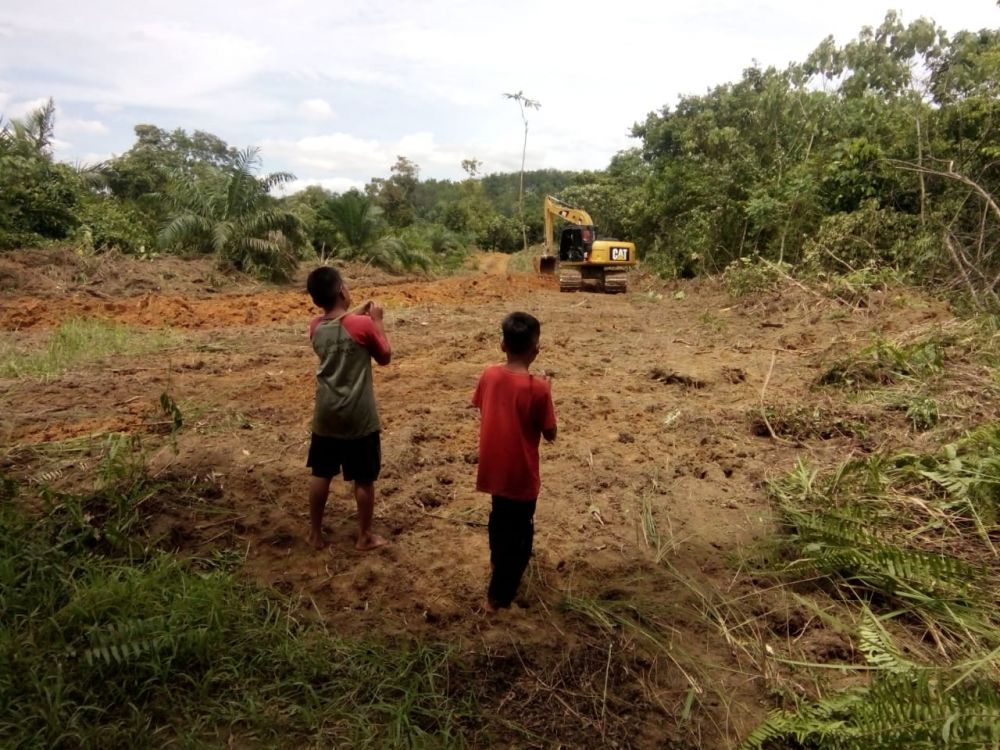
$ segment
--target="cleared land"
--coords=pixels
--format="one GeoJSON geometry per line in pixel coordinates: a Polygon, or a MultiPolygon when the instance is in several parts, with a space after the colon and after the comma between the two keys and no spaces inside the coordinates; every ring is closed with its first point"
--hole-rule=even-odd
{"type": "Polygon", "coordinates": [[[754,571],[747,561],[775,533],[764,481],[791,470],[800,457],[822,467],[881,448],[933,449],[946,436],[996,416],[996,400],[962,364],[934,385],[943,416],[937,434],[917,432],[905,409],[817,383],[832,361],[872,344],[873,336],[908,339],[957,326],[944,304],[905,290],[878,291],[850,304],[793,285],[735,300],[716,282],[664,283],[639,276],[627,295],[560,294],[553,280],[507,272],[505,258],[485,257],[478,268],[444,279],[402,281],[348,267],[356,299],[373,298],[385,305],[395,360],[375,373],[383,424],[384,469],[377,493],[376,526],[393,541],[387,551],[355,554],[349,488],[336,481],[326,520],[332,549],[316,554],[306,546],[305,456],[312,399],[314,358],[304,332],[312,307],[300,290],[238,286],[202,265],[174,260],[93,267],[26,254],[8,256],[1,270],[0,324],[6,369],[0,382],[0,467],[20,483],[74,490],[91,485],[106,432],[140,436],[151,476],[171,489],[148,500],[145,533],[158,546],[193,558],[237,550],[248,575],[288,596],[340,636],[450,644],[471,670],[482,710],[503,720],[469,734],[514,746],[729,747],[745,736],[789,690],[814,694],[838,679],[787,662],[862,663],[851,636],[754,571]],[[466,404],[481,368],[499,359],[499,320],[515,308],[533,312],[543,323],[542,351],[534,369],[552,379],[560,431],[557,443],[542,448],[543,487],[536,522],[536,550],[518,606],[491,620],[478,613],[488,570],[487,499],[474,493],[478,417],[466,404]],[[50,346],[55,331],[76,317],[126,324],[131,343],[105,355],[93,351],[46,370],[24,364],[50,346]],[[161,395],[176,402],[184,423],[174,434],[161,395]]]}

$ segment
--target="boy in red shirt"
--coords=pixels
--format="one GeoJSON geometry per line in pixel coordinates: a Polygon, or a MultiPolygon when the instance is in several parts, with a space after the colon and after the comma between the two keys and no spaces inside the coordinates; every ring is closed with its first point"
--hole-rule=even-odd
{"type": "Polygon", "coordinates": [[[320,362],[316,375],[316,396],[307,466],[313,470],[309,491],[311,524],[309,542],[318,551],[326,546],[322,533],[322,521],[332,478],[343,470],[344,481],[353,481],[358,521],[357,550],[368,551],[387,544],[387,540],[371,532],[375,494],[374,485],[381,468],[380,425],[373,389],[371,359],[382,365],[390,364],[391,351],[383,326],[383,309],[369,300],[357,314],[350,314],[351,295],[339,272],[332,267],[320,267],[311,272],[307,280],[307,289],[313,302],[325,312],[310,322],[309,331],[311,342],[320,362]]]}
{"type": "Polygon", "coordinates": [[[508,315],[502,322],[502,349],[507,355],[507,364],[487,367],[480,378],[471,403],[481,411],[477,489],[493,496],[488,528],[492,569],[485,607],[491,613],[510,606],[532,553],[533,535],[533,520],[540,483],[538,446],[543,435],[548,442],[556,438],[557,428],[549,381],[530,373],[528,369],[539,353],[540,322],[529,313],[515,312],[508,315]]]}

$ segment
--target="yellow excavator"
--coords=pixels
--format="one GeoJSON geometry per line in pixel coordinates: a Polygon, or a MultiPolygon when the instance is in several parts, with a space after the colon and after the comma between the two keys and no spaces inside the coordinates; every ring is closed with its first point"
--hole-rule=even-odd
{"type": "Polygon", "coordinates": [[[546,196],[544,200],[545,253],[539,260],[539,272],[550,274],[555,273],[558,267],[560,291],[567,292],[579,291],[586,282],[595,282],[596,290],[607,293],[618,293],[627,291],[627,271],[637,264],[635,243],[616,240],[596,239],[596,229],[590,216],[586,211],[572,206],[552,196],[546,196]],[[568,223],[562,230],[557,254],[554,242],[554,222],[557,217],[568,223]]]}

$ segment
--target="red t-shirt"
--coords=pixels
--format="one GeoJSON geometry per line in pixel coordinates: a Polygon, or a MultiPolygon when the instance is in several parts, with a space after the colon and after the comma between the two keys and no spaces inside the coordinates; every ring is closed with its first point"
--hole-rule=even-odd
{"type": "Polygon", "coordinates": [[[557,427],[550,385],[546,379],[526,373],[512,371],[501,365],[487,367],[480,378],[471,403],[481,410],[477,490],[491,494],[517,500],[532,500],[537,498],[540,486],[539,457],[538,448],[542,432],[557,427]]]}

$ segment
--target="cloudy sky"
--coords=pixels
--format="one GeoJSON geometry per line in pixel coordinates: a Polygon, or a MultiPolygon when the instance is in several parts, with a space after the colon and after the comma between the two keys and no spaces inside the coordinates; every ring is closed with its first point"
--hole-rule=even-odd
{"type": "Polygon", "coordinates": [[[781,66],[802,59],[828,34],[845,43],[865,25],[878,25],[889,6],[900,11],[905,22],[928,16],[950,32],[1000,25],[996,0],[896,0],[883,7],[870,0],[711,0],[677,3],[666,0],[580,0],[576,2],[437,0],[269,0],[173,0],[169,3],[109,0],[8,0],[0,17],[0,114],[17,118],[50,95],[57,102],[57,156],[70,161],[94,161],[129,149],[135,123],[211,131],[237,146],[260,145],[266,170],[292,170],[300,184],[318,183],[339,191],[385,174],[400,153],[417,162],[424,177],[459,178],[461,159],[480,158],[486,172],[515,170],[519,165],[523,131],[517,106],[501,94],[520,90],[543,105],[529,114],[528,168],[601,169],[615,151],[628,146],[630,124],[678,98],[736,78],[753,61],[781,66]]]}

